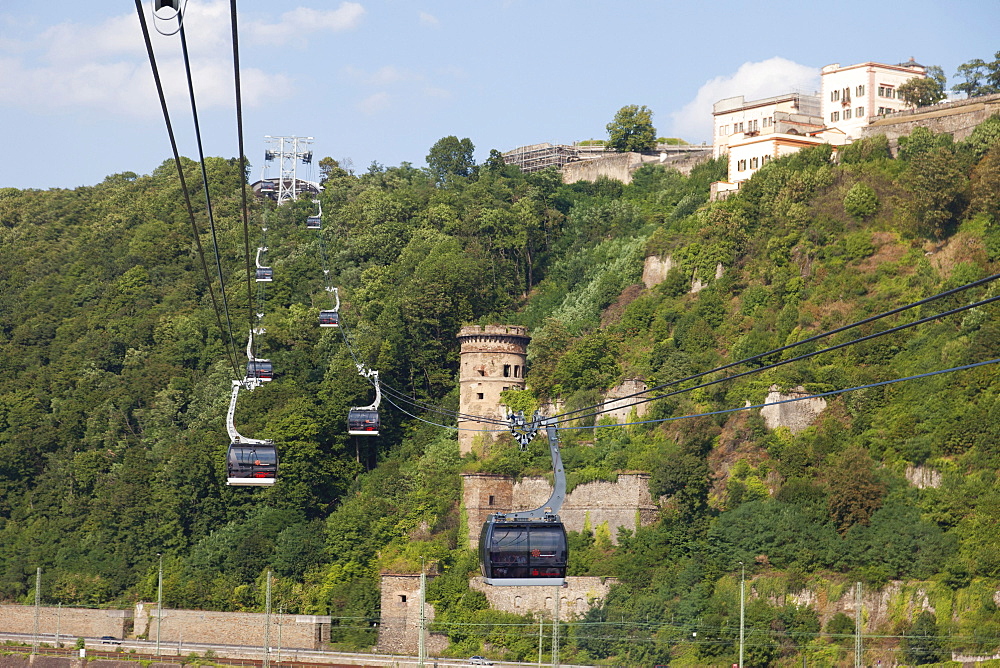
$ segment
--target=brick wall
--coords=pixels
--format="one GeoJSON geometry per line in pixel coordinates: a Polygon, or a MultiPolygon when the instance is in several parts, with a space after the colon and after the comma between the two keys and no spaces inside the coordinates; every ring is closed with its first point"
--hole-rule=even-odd
{"type": "MultiPolygon", "coordinates": [[[[54,634],[58,631],[61,635],[77,637],[99,637],[107,635],[122,638],[132,633],[132,610],[105,610],[80,608],[43,606],[39,608],[39,633],[54,634]]],[[[15,633],[34,633],[35,606],[14,605],[0,605],[0,631],[15,633]]]]}
{"type": "MultiPolygon", "coordinates": [[[[159,631],[161,642],[199,642],[263,646],[266,615],[261,613],[247,613],[164,609],[159,631]]],[[[270,619],[270,643],[277,647],[280,626],[281,647],[295,649],[320,649],[329,639],[331,617],[325,616],[297,615],[271,613],[270,619]]],[[[155,639],[157,630],[156,604],[138,603],[135,610],[135,634],[145,634],[148,639],[155,639]]]]}
{"type": "MultiPolygon", "coordinates": [[[[649,493],[649,475],[642,473],[618,474],[617,483],[598,481],[580,485],[567,495],[559,515],[567,530],[582,531],[588,521],[592,528],[607,522],[613,542],[617,543],[617,528],[622,527],[634,529],[637,524],[645,526],[656,521],[658,510],[649,493]]],[[[470,548],[477,548],[483,522],[490,513],[529,510],[540,506],[547,501],[552,491],[551,485],[545,478],[529,477],[515,483],[511,477],[482,474],[463,474],[463,501],[468,523],[470,548]],[[488,504],[493,496],[493,505],[488,504]]]]}

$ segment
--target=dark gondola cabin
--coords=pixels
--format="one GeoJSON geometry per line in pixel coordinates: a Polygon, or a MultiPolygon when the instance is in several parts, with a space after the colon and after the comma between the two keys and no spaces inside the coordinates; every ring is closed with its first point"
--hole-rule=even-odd
{"type": "Polygon", "coordinates": [[[319,323],[320,327],[339,327],[339,315],[338,311],[332,310],[321,310],[319,313],[319,323]]]}
{"type": "Polygon", "coordinates": [[[273,485],[276,479],[278,465],[276,448],[271,442],[253,444],[236,442],[230,444],[227,461],[227,484],[242,486],[262,486],[273,485]]]}
{"type": "Polygon", "coordinates": [[[269,360],[263,359],[259,359],[248,362],[247,367],[247,379],[255,379],[263,381],[271,381],[273,378],[273,365],[269,360]]]}
{"type": "Polygon", "coordinates": [[[349,411],[348,420],[348,433],[352,435],[379,436],[380,419],[378,411],[371,409],[357,409],[353,408],[349,411]]]}
{"type": "Polygon", "coordinates": [[[561,586],[565,580],[568,556],[567,538],[564,526],[559,522],[541,520],[505,521],[490,520],[484,524],[480,539],[480,562],[487,585],[506,585],[561,586]]]}
{"type": "Polygon", "coordinates": [[[306,229],[312,229],[317,230],[321,229],[321,216],[308,216],[306,220],[306,229]]]}
{"type": "Polygon", "coordinates": [[[259,189],[261,193],[275,193],[275,185],[273,181],[263,180],[260,184],[260,189],[259,189]]]}
{"type": "Polygon", "coordinates": [[[256,267],[256,282],[272,282],[273,278],[273,271],[271,267],[256,267]]]}

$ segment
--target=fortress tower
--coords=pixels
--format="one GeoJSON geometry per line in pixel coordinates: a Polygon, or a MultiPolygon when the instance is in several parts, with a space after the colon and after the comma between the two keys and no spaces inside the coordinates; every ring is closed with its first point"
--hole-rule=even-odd
{"type": "MultiPolygon", "coordinates": [[[[460,363],[460,399],[459,412],[501,419],[505,417],[500,408],[501,392],[507,389],[525,389],[524,375],[529,338],[526,327],[506,325],[488,325],[484,326],[468,326],[461,328],[457,337],[461,342],[460,363]]],[[[499,429],[496,425],[473,420],[464,420],[460,418],[458,423],[460,452],[464,454],[470,452],[477,433],[499,429]]]]}

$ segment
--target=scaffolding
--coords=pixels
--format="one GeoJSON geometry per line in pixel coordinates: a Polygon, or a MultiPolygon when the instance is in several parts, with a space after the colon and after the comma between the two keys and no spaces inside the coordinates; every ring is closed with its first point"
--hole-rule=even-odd
{"type": "Polygon", "coordinates": [[[502,154],[506,164],[517,165],[523,172],[527,173],[540,171],[550,167],[561,168],[566,164],[580,159],[577,147],[564,145],[554,145],[550,143],[542,143],[520,147],[502,154]]]}

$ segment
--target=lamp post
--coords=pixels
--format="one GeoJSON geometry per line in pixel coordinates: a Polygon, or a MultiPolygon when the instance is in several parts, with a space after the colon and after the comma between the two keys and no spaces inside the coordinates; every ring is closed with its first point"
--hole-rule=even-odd
{"type": "Polygon", "coordinates": [[[163,575],[162,562],[162,553],[157,553],[159,563],[158,572],[158,593],[157,616],[156,643],[156,647],[155,652],[158,657],[160,654],[160,635],[162,616],[163,575]]]}
{"type": "Polygon", "coordinates": [[[741,568],[740,595],[740,625],[739,648],[739,668],[743,668],[744,662],[744,633],[745,611],[745,565],[741,560],[740,564],[741,568]]]}

